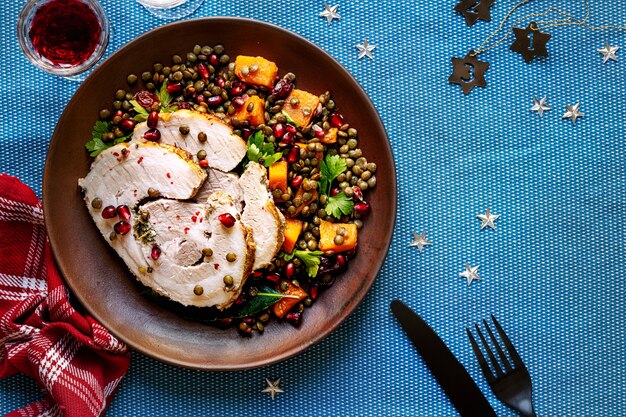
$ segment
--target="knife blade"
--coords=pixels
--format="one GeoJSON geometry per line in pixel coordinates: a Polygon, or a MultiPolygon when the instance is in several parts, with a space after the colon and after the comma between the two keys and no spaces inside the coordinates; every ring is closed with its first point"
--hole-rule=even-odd
{"type": "Polygon", "coordinates": [[[391,310],[408,336],[414,346],[461,416],[466,417],[497,417],[493,409],[469,374],[440,338],[420,316],[399,300],[394,300],[391,304],[391,310]]]}

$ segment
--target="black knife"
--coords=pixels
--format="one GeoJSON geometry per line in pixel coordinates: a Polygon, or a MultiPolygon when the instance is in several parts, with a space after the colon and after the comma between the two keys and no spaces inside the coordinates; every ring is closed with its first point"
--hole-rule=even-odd
{"type": "Polygon", "coordinates": [[[493,409],[480,390],[465,369],[435,332],[429,327],[427,323],[412,310],[400,301],[394,300],[391,304],[391,309],[414,346],[459,413],[463,417],[497,417],[493,409]]]}

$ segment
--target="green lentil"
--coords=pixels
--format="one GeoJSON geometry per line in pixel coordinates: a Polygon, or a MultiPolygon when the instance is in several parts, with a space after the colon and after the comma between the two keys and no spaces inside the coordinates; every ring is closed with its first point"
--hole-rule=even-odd
{"type": "Polygon", "coordinates": [[[232,286],[234,282],[234,280],[232,276],[230,275],[226,275],[225,277],[224,275],[223,281],[226,286],[232,286]]]}
{"type": "Polygon", "coordinates": [[[202,143],[206,142],[207,141],[207,137],[206,133],[202,132],[199,132],[198,135],[198,140],[202,143]]]}
{"type": "Polygon", "coordinates": [[[358,144],[357,140],[353,139],[349,139],[347,142],[347,144],[350,150],[354,149],[356,148],[358,144]]]}
{"type": "Polygon", "coordinates": [[[369,188],[373,188],[377,185],[376,184],[377,181],[375,176],[372,176],[367,182],[369,188]]]}
{"type": "Polygon", "coordinates": [[[289,283],[286,281],[281,281],[280,285],[279,286],[280,290],[283,292],[287,291],[289,288],[289,283]]]}
{"type": "Polygon", "coordinates": [[[142,73],[141,77],[144,82],[150,80],[152,78],[152,74],[151,73],[146,71],[142,73]]]}
{"type": "Polygon", "coordinates": [[[139,266],[138,269],[139,273],[144,274],[148,271],[147,270],[144,266],[139,266]]]}
{"type": "Polygon", "coordinates": [[[207,156],[207,152],[204,150],[200,150],[197,152],[197,156],[198,160],[204,160],[207,156]]]}
{"type": "Polygon", "coordinates": [[[207,257],[211,257],[213,254],[213,252],[211,248],[203,248],[202,251],[203,256],[207,257]]]}
{"type": "Polygon", "coordinates": [[[127,83],[132,86],[133,85],[136,83],[138,79],[137,75],[133,74],[129,74],[127,77],[127,83]]]}
{"type": "Polygon", "coordinates": [[[234,253],[228,253],[226,256],[227,261],[230,262],[235,262],[237,258],[237,255],[234,253]]]}
{"type": "Polygon", "coordinates": [[[179,128],[179,132],[184,135],[185,135],[189,134],[190,130],[189,126],[187,125],[181,125],[179,128]]]}
{"type": "Polygon", "coordinates": [[[204,290],[202,286],[200,285],[195,285],[193,291],[195,295],[199,296],[203,294],[204,290]]]}

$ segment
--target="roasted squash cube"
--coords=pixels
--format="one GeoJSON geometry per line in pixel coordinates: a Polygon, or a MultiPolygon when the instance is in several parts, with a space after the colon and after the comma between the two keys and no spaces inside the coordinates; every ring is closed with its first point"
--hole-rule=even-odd
{"type": "Polygon", "coordinates": [[[269,166],[269,187],[271,190],[280,189],[283,193],[287,191],[287,186],[288,164],[286,161],[279,161],[269,166]]]}
{"type": "Polygon", "coordinates": [[[286,100],[282,110],[283,114],[297,126],[301,126],[303,127],[308,125],[319,104],[319,100],[318,96],[302,90],[294,89],[292,91],[286,100]],[[292,101],[296,101],[297,105],[291,105],[292,101]]]}
{"type": "Polygon", "coordinates": [[[262,57],[257,57],[238,55],[235,61],[235,73],[239,79],[249,84],[257,86],[263,86],[269,89],[273,88],[275,82],[277,77],[278,69],[277,64],[262,57]],[[242,70],[245,66],[248,70],[242,70]],[[256,68],[255,72],[250,70],[256,68]]]}
{"type": "Polygon", "coordinates": [[[265,115],[265,101],[257,96],[250,96],[245,102],[243,106],[236,110],[232,117],[232,118],[236,118],[240,121],[245,120],[249,121],[251,126],[257,126],[265,122],[264,113],[265,115]],[[252,102],[251,112],[247,110],[252,102]]]}
{"type": "Polygon", "coordinates": [[[325,221],[321,221],[320,228],[320,241],[319,246],[322,251],[330,251],[339,252],[351,250],[355,248],[357,243],[357,238],[358,232],[355,224],[351,224],[333,223],[325,221]],[[343,240],[341,244],[336,244],[335,239],[337,235],[341,235],[343,240]],[[341,228],[345,229],[344,234],[339,234],[341,228]]]}
{"type": "Polygon", "coordinates": [[[273,305],[273,311],[276,316],[280,318],[284,318],[285,314],[301,301],[307,297],[307,293],[301,288],[295,285],[290,282],[286,281],[288,284],[288,289],[282,294],[289,296],[281,299],[273,305]]]}
{"type": "Polygon", "coordinates": [[[329,144],[336,143],[337,139],[337,135],[338,129],[333,127],[328,130],[320,140],[322,143],[329,144]]]}
{"type": "Polygon", "coordinates": [[[285,253],[292,253],[303,227],[303,222],[300,220],[290,218],[286,218],[285,221],[284,240],[283,244],[282,249],[285,253]]]}

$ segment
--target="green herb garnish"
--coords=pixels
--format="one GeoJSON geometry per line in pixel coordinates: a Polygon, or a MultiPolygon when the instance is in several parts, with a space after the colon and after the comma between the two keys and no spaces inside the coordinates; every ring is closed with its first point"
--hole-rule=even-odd
{"type": "Polygon", "coordinates": [[[275,152],[274,144],[265,142],[265,138],[262,132],[260,130],[248,138],[248,147],[247,156],[250,161],[262,163],[265,167],[269,167],[276,162],[282,157],[282,153],[279,152],[275,152]]]}
{"type": "Polygon", "coordinates": [[[321,168],[321,180],[319,181],[321,194],[329,195],[331,186],[333,180],[347,169],[346,161],[338,155],[327,155],[325,159],[322,161],[321,168]]]}
{"type": "Polygon", "coordinates": [[[167,82],[163,82],[160,89],[156,93],[157,96],[161,104],[161,109],[165,108],[170,104],[172,100],[172,96],[169,93],[167,89],[167,82]]]}
{"type": "Polygon", "coordinates": [[[85,147],[90,152],[90,156],[95,157],[105,150],[117,144],[127,141],[132,135],[132,134],[117,138],[111,143],[107,143],[103,141],[103,135],[108,132],[111,126],[110,122],[97,121],[94,126],[92,133],[92,140],[86,143],[85,147]]]}
{"type": "Polygon", "coordinates": [[[313,277],[317,276],[318,271],[321,260],[322,251],[316,251],[300,250],[296,249],[290,254],[284,254],[284,260],[289,261],[296,257],[302,261],[307,269],[308,276],[313,277]]]}
{"type": "Polygon", "coordinates": [[[354,208],[354,203],[343,191],[335,196],[328,198],[327,204],[325,207],[325,212],[329,215],[331,215],[338,219],[345,215],[351,214],[354,208]]]}
{"type": "Polygon", "coordinates": [[[137,113],[134,117],[134,120],[139,123],[147,120],[149,114],[146,109],[142,106],[135,100],[129,100],[130,104],[133,106],[133,110],[137,113]]]}

